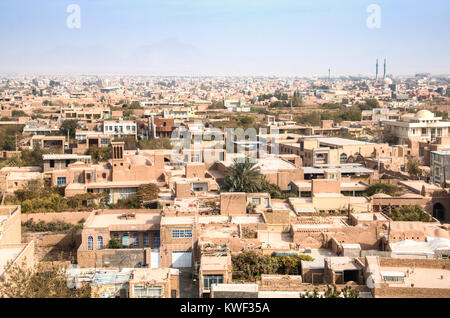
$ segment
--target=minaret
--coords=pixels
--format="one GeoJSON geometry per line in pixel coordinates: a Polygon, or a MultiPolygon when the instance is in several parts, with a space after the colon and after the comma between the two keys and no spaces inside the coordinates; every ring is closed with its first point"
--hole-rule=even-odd
{"type": "Polygon", "coordinates": [[[378,58],[377,57],[376,64],[376,81],[378,78],[378,66],[379,66],[378,62],[378,58]]]}
{"type": "Polygon", "coordinates": [[[329,68],[328,71],[328,80],[331,81],[331,68],[329,68]]]}
{"type": "Polygon", "coordinates": [[[386,57],[384,60],[384,70],[383,79],[387,78],[386,77],[386,57]]]}

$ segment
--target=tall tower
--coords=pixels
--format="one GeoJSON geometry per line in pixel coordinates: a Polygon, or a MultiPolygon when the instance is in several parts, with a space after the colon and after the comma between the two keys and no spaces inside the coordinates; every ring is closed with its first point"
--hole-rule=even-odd
{"type": "Polygon", "coordinates": [[[386,57],[384,60],[384,68],[383,79],[387,78],[386,77],[386,57]]]}
{"type": "Polygon", "coordinates": [[[331,68],[329,68],[328,71],[328,80],[331,81],[331,68]]]}
{"type": "Polygon", "coordinates": [[[378,80],[378,68],[379,70],[378,66],[379,66],[378,62],[378,58],[377,57],[376,64],[376,80],[378,80]]]}

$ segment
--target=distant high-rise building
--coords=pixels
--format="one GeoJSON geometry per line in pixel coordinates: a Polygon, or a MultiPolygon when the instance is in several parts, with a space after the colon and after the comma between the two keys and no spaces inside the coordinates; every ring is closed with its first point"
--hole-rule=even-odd
{"type": "Polygon", "coordinates": [[[378,62],[378,58],[377,57],[376,64],[376,80],[378,80],[378,66],[379,66],[378,62]]]}
{"type": "Polygon", "coordinates": [[[384,68],[383,79],[387,78],[386,77],[386,57],[384,60],[384,68]]]}

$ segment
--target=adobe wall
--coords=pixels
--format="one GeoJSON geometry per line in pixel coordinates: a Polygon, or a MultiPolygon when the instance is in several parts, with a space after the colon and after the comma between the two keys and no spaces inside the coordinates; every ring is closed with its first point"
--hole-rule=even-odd
{"type": "Polygon", "coordinates": [[[405,287],[383,287],[381,288],[375,288],[372,292],[375,298],[450,298],[450,289],[432,288],[427,288],[405,287]]]}
{"type": "Polygon", "coordinates": [[[80,250],[80,248],[77,252],[77,262],[79,267],[82,268],[98,267],[113,268],[138,267],[138,265],[142,265],[147,264],[146,259],[146,253],[145,249],[114,249],[92,250],[80,250]]]}
{"type": "Polygon", "coordinates": [[[290,211],[288,210],[280,211],[276,211],[276,210],[272,212],[264,212],[264,216],[266,221],[266,223],[273,224],[289,224],[290,222],[290,211]]]}
{"type": "Polygon", "coordinates": [[[206,169],[204,164],[186,164],[185,169],[185,174],[186,178],[204,178],[206,169]]]}
{"type": "Polygon", "coordinates": [[[220,215],[233,215],[246,214],[247,201],[247,197],[246,193],[221,193],[220,198],[220,215]]]}
{"type": "Polygon", "coordinates": [[[57,213],[41,213],[21,214],[21,222],[25,222],[33,218],[33,222],[38,222],[43,221],[47,223],[50,222],[54,222],[61,221],[67,223],[75,224],[79,224],[79,221],[83,219],[86,220],[91,213],[92,212],[61,212],[57,213]]]}
{"type": "Polygon", "coordinates": [[[390,258],[379,258],[380,266],[391,267],[411,267],[415,266],[417,268],[424,268],[445,269],[450,270],[450,260],[436,259],[412,259],[390,258]]]}
{"type": "Polygon", "coordinates": [[[340,195],[340,186],[341,182],[340,180],[320,179],[316,179],[312,180],[312,186],[311,188],[312,194],[319,193],[339,193],[340,195]]]}
{"type": "MultiPolygon", "coordinates": [[[[6,209],[1,214],[10,216],[1,224],[0,230],[1,234],[0,243],[2,244],[21,243],[21,216],[20,218],[21,212],[19,205],[16,210],[10,215],[6,209]]],[[[7,206],[6,208],[11,208],[13,211],[17,206],[7,206]]]]}

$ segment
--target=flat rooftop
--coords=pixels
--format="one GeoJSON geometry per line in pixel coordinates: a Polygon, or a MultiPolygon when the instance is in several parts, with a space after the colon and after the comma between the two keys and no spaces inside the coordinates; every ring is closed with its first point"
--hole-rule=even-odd
{"type": "Polygon", "coordinates": [[[329,144],[333,145],[342,146],[349,146],[362,145],[366,145],[375,144],[373,143],[349,139],[334,137],[325,137],[323,138],[315,138],[321,143],[329,144]]]}
{"type": "Polygon", "coordinates": [[[203,270],[226,270],[231,261],[232,260],[228,257],[222,256],[202,256],[201,259],[201,263],[200,268],[203,270]]]}
{"type": "Polygon", "coordinates": [[[43,160],[59,160],[78,159],[91,159],[91,157],[90,155],[86,155],[68,154],[44,154],[43,156],[43,160]]]}
{"type": "MultiPolygon", "coordinates": [[[[151,281],[162,282],[167,281],[171,272],[171,269],[167,268],[154,268],[150,269],[146,268],[142,268],[138,269],[135,269],[132,274],[132,278],[129,280],[133,282],[151,281]]],[[[176,273],[177,269],[175,272],[176,273]]]]}
{"type": "Polygon", "coordinates": [[[161,220],[161,225],[192,225],[194,222],[194,217],[190,217],[187,216],[183,217],[162,217],[161,220]]]}
{"type": "Polygon", "coordinates": [[[410,287],[413,283],[415,288],[435,288],[450,289],[450,270],[446,269],[422,268],[417,267],[413,269],[408,267],[387,267],[383,266],[380,268],[380,272],[401,272],[405,274],[404,282],[389,283],[389,287],[410,287]],[[406,274],[408,270],[410,274],[406,274]]]}
{"type": "Polygon", "coordinates": [[[105,213],[99,214],[94,216],[90,223],[85,225],[86,227],[95,228],[99,228],[108,227],[112,225],[148,225],[159,224],[161,221],[161,217],[159,213],[135,213],[135,218],[131,218],[127,219],[121,217],[122,213],[105,213]]]}
{"type": "Polygon", "coordinates": [[[389,220],[381,213],[351,213],[352,216],[361,221],[367,221],[384,220],[389,220]]]}

